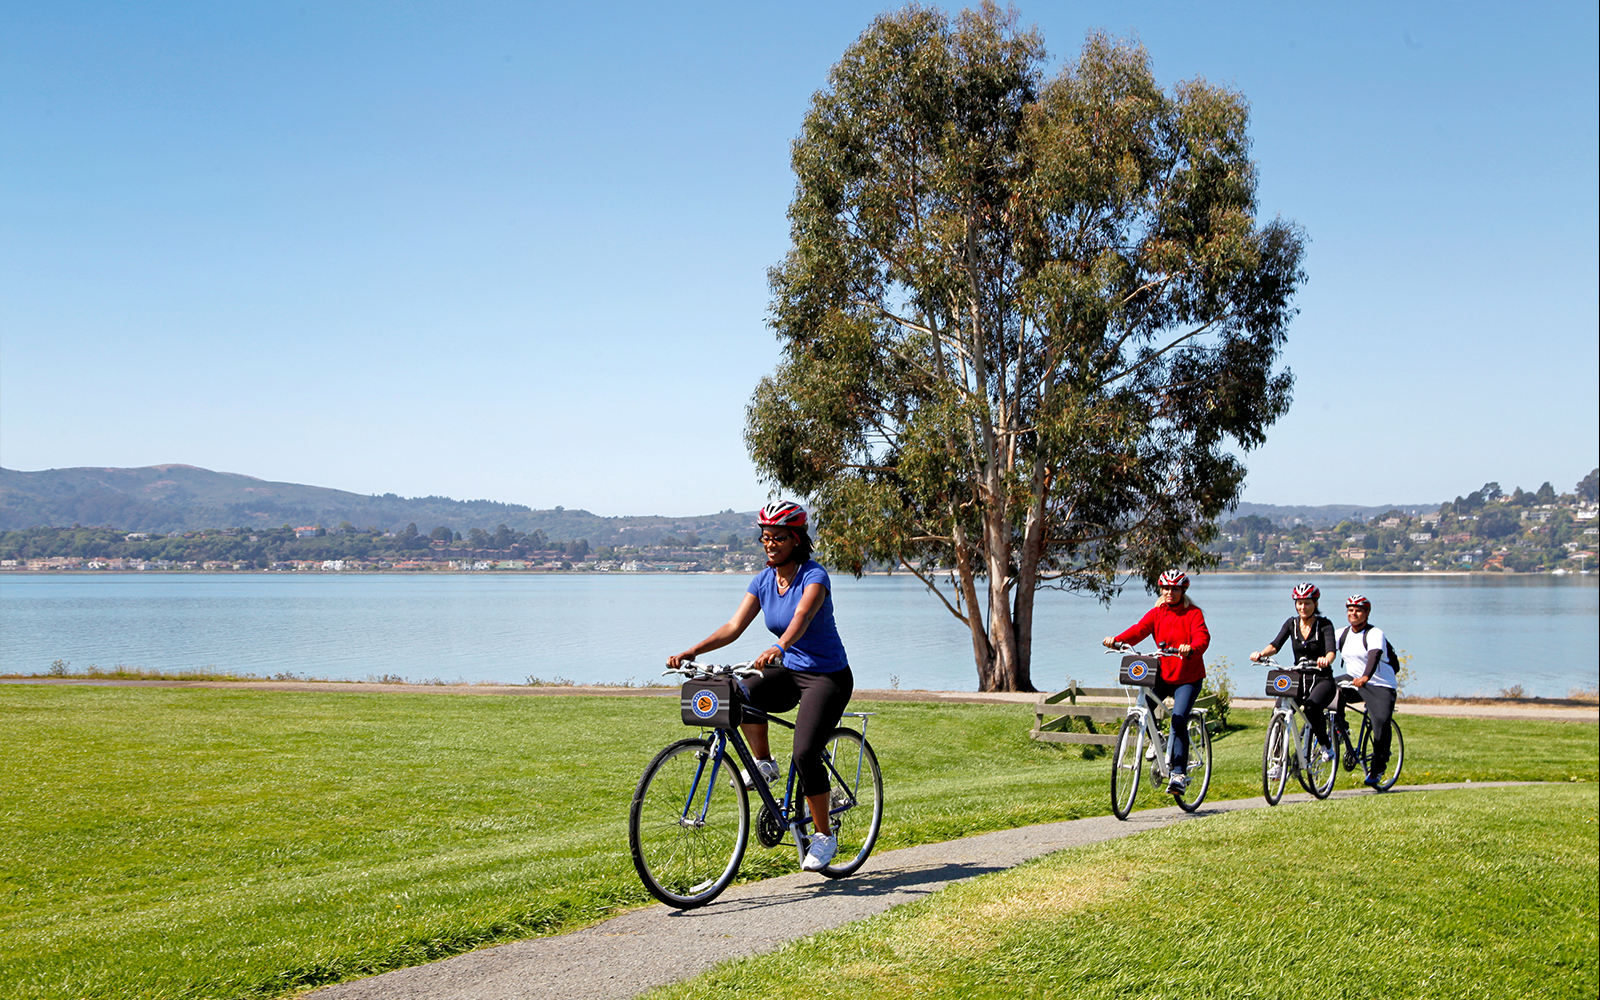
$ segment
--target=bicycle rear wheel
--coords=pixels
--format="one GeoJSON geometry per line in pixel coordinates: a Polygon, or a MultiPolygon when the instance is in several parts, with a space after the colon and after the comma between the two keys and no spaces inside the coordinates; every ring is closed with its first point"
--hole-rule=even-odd
{"type": "Polygon", "coordinates": [[[830,734],[825,750],[832,787],[830,795],[830,824],[838,846],[834,860],[819,872],[828,878],[842,878],[857,871],[870,854],[880,831],[883,808],[881,771],[872,748],[857,731],[841,727],[830,734]]]}
{"type": "Polygon", "coordinates": [[[729,885],[737,873],[747,845],[750,826],[748,799],[736,766],[725,752],[712,757],[712,743],[705,738],[690,738],[673,743],[661,751],[643,773],[631,804],[628,828],[630,849],[636,870],[648,891],[658,900],[683,910],[709,903],[729,885]]]}
{"type": "Polygon", "coordinates": [[[1118,740],[1112,763],[1111,798],[1113,813],[1120,820],[1127,820],[1137,793],[1142,769],[1142,750],[1143,732],[1136,715],[1129,715],[1124,721],[1119,731],[1118,740]]]}
{"type": "Polygon", "coordinates": [[[1308,726],[1302,731],[1301,746],[1301,755],[1307,763],[1304,767],[1296,769],[1296,774],[1302,786],[1317,799],[1326,799],[1336,783],[1338,767],[1338,755],[1330,748],[1325,748],[1320,745],[1308,726]]]}
{"type": "Polygon", "coordinates": [[[1288,756],[1291,751],[1287,720],[1281,715],[1275,714],[1270,721],[1263,749],[1262,782],[1264,796],[1270,805],[1276,805],[1281,800],[1288,778],[1288,756]]]}
{"type": "MultiPolygon", "coordinates": [[[[1391,733],[1390,757],[1377,786],[1379,790],[1386,791],[1392,788],[1398,780],[1403,767],[1404,749],[1404,741],[1398,720],[1392,718],[1390,723],[1391,733]]],[[[1362,726],[1358,751],[1364,770],[1370,769],[1375,736],[1369,719],[1362,726]]]]}
{"type": "Polygon", "coordinates": [[[1174,797],[1180,808],[1187,812],[1194,812],[1206,798],[1211,774],[1211,747],[1208,733],[1202,713],[1194,713],[1188,718],[1187,731],[1189,744],[1188,749],[1187,769],[1188,785],[1183,793],[1174,797]]]}

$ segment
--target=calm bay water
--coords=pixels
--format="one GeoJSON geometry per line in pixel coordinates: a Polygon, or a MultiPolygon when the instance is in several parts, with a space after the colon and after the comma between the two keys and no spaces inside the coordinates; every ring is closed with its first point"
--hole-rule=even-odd
{"type": "MultiPolygon", "coordinates": [[[[709,633],[735,610],[748,580],[730,575],[7,574],[0,577],[0,672],[43,672],[58,657],[78,668],[122,665],[169,671],[203,669],[267,675],[286,673],[340,679],[398,675],[413,680],[524,683],[530,677],[588,682],[647,682],[658,676],[663,658],[709,633]]],[[[1414,657],[1409,692],[1418,695],[1492,694],[1519,683],[1528,695],[1559,696],[1600,683],[1595,639],[1600,627],[1600,592],[1594,577],[1324,575],[1317,578],[1335,625],[1343,625],[1342,598],[1357,589],[1374,600],[1373,621],[1414,657]]],[[[913,577],[834,577],[836,617],[860,687],[974,690],[976,683],[968,634],[913,577]]],[[[1092,684],[1111,683],[1116,664],[1098,648],[1100,638],[1135,622],[1153,600],[1134,586],[1107,609],[1088,599],[1054,592],[1040,593],[1032,676],[1040,689],[1058,689],[1069,675],[1092,684]]],[[[1271,639],[1291,610],[1289,577],[1229,574],[1198,577],[1190,595],[1205,611],[1214,641],[1206,660],[1228,657],[1237,690],[1253,695],[1260,671],[1246,657],[1271,639]]],[[[758,621],[719,661],[750,658],[771,641],[758,621]]]]}

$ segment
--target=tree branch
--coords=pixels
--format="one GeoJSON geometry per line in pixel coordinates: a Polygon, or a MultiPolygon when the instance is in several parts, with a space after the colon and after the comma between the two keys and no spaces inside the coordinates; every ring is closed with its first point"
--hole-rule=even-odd
{"type": "Polygon", "coordinates": [[[938,589],[936,584],[918,568],[909,563],[902,555],[900,561],[902,566],[925,584],[929,590],[935,594],[955,618],[964,625],[970,626],[969,619],[960,613],[938,589]]]}
{"type": "Polygon", "coordinates": [[[1110,384],[1167,353],[1183,343],[1198,336],[1217,324],[1223,317],[1219,317],[1206,323],[1185,335],[1176,339],[1150,356],[1142,359],[1119,372],[1097,383],[1096,388],[1102,388],[1110,384]]]}

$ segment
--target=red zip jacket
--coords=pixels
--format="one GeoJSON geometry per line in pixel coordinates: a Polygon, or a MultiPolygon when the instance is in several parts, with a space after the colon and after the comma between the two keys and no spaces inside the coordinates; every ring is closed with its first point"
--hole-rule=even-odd
{"type": "Polygon", "coordinates": [[[1160,672],[1162,680],[1170,684],[1180,684],[1200,681],[1205,677],[1205,671],[1202,654],[1209,646],[1210,637],[1201,608],[1190,603],[1174,609],[1164,604],[1158,604],[1143,616],[1137,624],[1114,638],[1117,642],[1133,644],[1153,635],[1158,644],[1173,647],[1186,644],[1192,647],[1191,653],[1184,656],[1160,657],[1160,672]]]}

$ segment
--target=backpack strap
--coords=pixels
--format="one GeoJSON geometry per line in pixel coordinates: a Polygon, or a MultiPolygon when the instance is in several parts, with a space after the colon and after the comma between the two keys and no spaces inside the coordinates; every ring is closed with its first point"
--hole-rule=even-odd
{"type": "MultiPolygon", "coordinates": [[[[1336,645],[1338,649],[1342,652],[1342,647],[1351,630],[1351,626],[1347,626],[1338,634],[1336,645]]],[[[1361,634],[1363,642],[1363,651],[1368,651],[1368,641],[1367,630],[1363,630],[1361,634]]]]}

